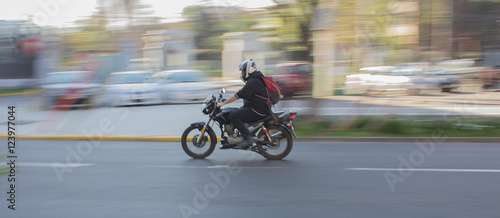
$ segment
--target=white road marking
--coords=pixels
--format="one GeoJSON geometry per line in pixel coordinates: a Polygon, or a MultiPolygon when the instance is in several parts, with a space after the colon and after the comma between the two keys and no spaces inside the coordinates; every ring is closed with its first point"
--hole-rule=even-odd
{"type": "MultiPolygon", "coordinates": [[[[16,162],[15,164],[16,166],[25,167],[45,167],[64,166],[74,168],[79,167],[90,166],[94,164],[87,164],[69,163],[46,163],[28,162],[16,162]]],[[[0,166],[9,166],[8,163],[4,162],[2,163],[0,163],[0,166]]]]}
{"type": "Polygon", "coordinates": [[[163,152],[168,154],[173,153],[179,153],[183,151],[165,151],[167,152],[163,152]]]}
{"type": "Polygon", "coordinates": [[[155,168],[160,168],[179,169],[224,169],[232,167],[244,169],[279,169],[288,168],[286,167],[252,167],[238,166],[222,165],[202,166],[194,166],[176,165],[152,165],[146,167],[155,168]]]}
{"type": "Polygon", "coordinates": [[[409,169],[389,168],[346,168],[343,170],[354,171],[402,171],[409,172],[407,171],[424,172],[457,172],[478,173],[500,173],[500,169],[441,169],[435,168],[437,169],[429,168],[417,168],[409,169]]]}
{"type": "Polygon", "coordinates": [[[161,168],[178,169],[204,169],[223,168],[227,168],[226,166],[222,167],[218,166],[191,166],[173,165],[150,165],[152,166],[147,166],[145,167],[156,168],[161,168]]]}

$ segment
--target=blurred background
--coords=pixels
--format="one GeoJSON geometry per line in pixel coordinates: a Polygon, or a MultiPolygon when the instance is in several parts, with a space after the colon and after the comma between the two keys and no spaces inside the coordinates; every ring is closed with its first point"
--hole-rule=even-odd
{"type": "MultiPolygon", "coordinates": [[[[253,58],[264,73],[275,76],[285,97],[304,96],[323,97],[327,96],[384,94],[389,95],[420,95],[428,92],[473,92],[498,88],[500,75],[500,0],[363,0],[351,1],[319,0],[269,0],[251,1],[196,0],[177,2],[169,2],[149,0],[37,1],[26,0],[3,8],[0,13],[0,89],[41,88],[45,91],[44,100],[46,106],[57,104],[99,104],[133,88],[147,95],[142,99],[135,99],[131,102],[114,102],[114,105],[174,102],[173,93],[200,92],[204,90],[239,85],[237,67],[244,59],[253,58]],[[196,85],[173,85],[196,81],[196,85]],[[112,81],[107,82],[112,74],[117,74],[112,81]],[[65,102],[60,96],[66,96],[70,102],[65,102]],[[115,79],[120,75],[124,77],[120,82],[115,79]],[[179,72],[187,72],[179,77],[179,72]]],[[[185,96],[194,100],[200,100],[199,96],[185,96]]]]}
{"type": "MultiPolygon", "coordinates": [[[[500,0],[56,0],[15,0],[0,3],[0,107],[0,121],[7,126],[8,106],[15,106],[20,166],[17,217],[131,217],[188,217],[196,213],[206,217],[306,217],[395,217],[499,217],[500,170],[498,138],[500,134],[500,0]],[[299,140],[295,141],[293,150],[285,161],[270,161],[234,151],[217,152],[205,160],[193,160],[181,151],[179,142],[154,142],[138,141],[180,136],[190,123],[209,120],[200,110],[200,102],[223,87],[227,89],[226,98],[244,85],[237,70],[240,63],[251,57],[264,74],[274,76],[284,97],[275,108],[296,110],[299,114],[293,121],[299,140]],[[243,171],[237,176],[231,173],[233,166],[243,171]],[[231,184],[220,184],[218,180],[231,180],[231,184]]],[[[10,187],[6,182],[9,164],[0,168],[0,186],[6,200],[10,187]]],[[[0,150],[0,161],[5,164],[8,151],[0,150]]],[[[218,136],[219,128],[213,126],[218,136]]]]}

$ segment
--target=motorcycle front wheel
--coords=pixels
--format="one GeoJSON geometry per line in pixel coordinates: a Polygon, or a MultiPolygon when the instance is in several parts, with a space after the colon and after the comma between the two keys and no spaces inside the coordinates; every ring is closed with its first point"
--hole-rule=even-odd
{"type": "Polygon", "coordinates": [[[258,138],[263,139],[263,143],[257,143],[257,148],[258,146],[259,153],[267,159],[272,160],[280,160],[287,156],[290,152],[292,148],[293,143],[293,139],[290,133],[284,127],[278,126],[272,126],[268,128],[268,132],[270,133],[272,142],[270,142],[263,131],[259,131],[258,138]]]}
{"type": "Polygon", "coordinates": [[[198,139],[202,133],[197,127],[191,126],[186,129],[182,135],[181,141],[182,147],[186,154],[187,154],[193,158],[198,159],[202,159],[210,155],[214,150],[217,142],[217,138],[212,129],[208,129],[201,140],[198,144],[198,139]]]}

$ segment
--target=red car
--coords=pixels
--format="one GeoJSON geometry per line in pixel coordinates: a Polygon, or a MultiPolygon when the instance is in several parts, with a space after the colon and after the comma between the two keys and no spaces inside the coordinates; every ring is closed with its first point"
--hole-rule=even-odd
{"type": "Polygon", "coordinates": [[[476,78],[477,78],[481,81],[483,90],[484,89],[495,89],[500,88],[500,66],[496,66],[496,67],[489,70],[485,70],[476,72],[476,78]]]}
{"type": "Polygon", "coordinates": [[[307,62],[288,62],[282,63],[276,65],[276,74],[274,77],[280,88],[281,92],[284,97],[290,97],[300,95],[310,95],[312,92],[312,65],[307,62]]]}

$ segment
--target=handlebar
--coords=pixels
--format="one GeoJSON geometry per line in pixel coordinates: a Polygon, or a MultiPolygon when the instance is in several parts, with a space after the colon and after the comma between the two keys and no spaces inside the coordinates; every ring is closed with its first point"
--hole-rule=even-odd
{"type": "Polygon", "coordinates": [[[217,100],[215,97],[216,96],[213,96],[215,101],[217,102],[215,103],[221,103],[225,101],[226,99],[223,98],[223,94],[226,92],[225,88],[222,88],[219,93],[219,96],[217,100]]]}

